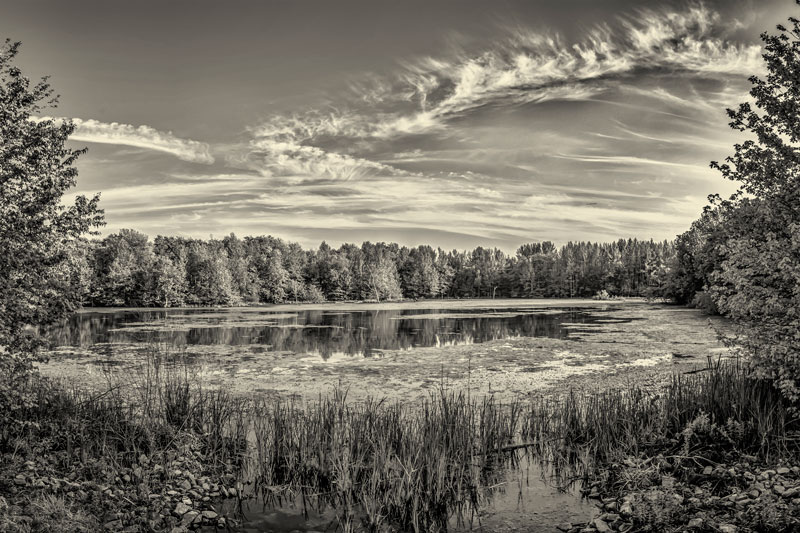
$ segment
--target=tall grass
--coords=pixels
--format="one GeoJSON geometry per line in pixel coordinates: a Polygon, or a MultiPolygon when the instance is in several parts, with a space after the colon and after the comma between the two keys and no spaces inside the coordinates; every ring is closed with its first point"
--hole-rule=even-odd
{"type": "Polygon", "coordinates": [[[124,379],[114,379],[102,392],[80,388],[61,382],[33,376],[26,385],[32,401],[19,415],[25,422],[21,431],[7,437],[6,442],[0,442],[0,451],[48,445],[51,449],[66,452],[63,456],[65,462],[79,461],[84,462],[91,458],[100,458],[114,466],[132,466],[141,455],[158,456],[176,448],[179,441],[190,434],[210,467],[241,463],[247,429],[246,400],[235,397],[223,390],[204,389],[201,383],[189,374],[184,365],[168,364],[167,358],[153,349],[145,359],[141,367],[124,379]]]}
{"type": "Polygon", "coordinates": [[[341,531],[381,531],[387,527],[416,532],[446,530],[453,520],[475,515],[514,462],[520,449],[549,466],[549,471],[560,483],[587,476],[624,457],[663,453],[704,456],[734,451],[756,454],[768,460],[799,453],[798,422],[770,383],[751,378],[744,367],[736,362],[711,364],[702,373],[675,375],[665,389],[654,392],[636,386],[598,393],[569,391],[561,395],[517,399],[504,403],[492,397],[474,398],[467,393],[442,390],[414,403],[384,400],[348,401],[346,391],[336,390],[313,401],[235,398],[223,390],[208,390],[182,365],[153,352],[139,372],[125,382],[110,383],[106,392],[93,393],[43,381],[32,389],[38,397],[27,412],[27,434],[16,434],[17,441],[51,439],[53,448],[67,451],[64,461],[103,457],[117,465],[131,465],[140,454],[166,457],[187,434],[199,444],[206,464],[236,470],[262,501],[279,504],[300,499],[306,507],[333,509],[341,531]]]}
{"type": "Polygon", "coordinates": [[[717,454],[733,451],[757,455],[767,461],[800,452],[800,442],[797,437],[798,419],[782,399],[779,392],[770,382],[753,378],[739,361],[709,362],[708,367],[692,374],[675,374],[665,388],[654,392],[635,386],[626,389],[587,393],[569,392],[560,397],[539,397],[529,402],[521,434],[534,445],[537,453],[559,465],[581,465],[585,469],[619,460],[627,456],[672,450],[676,453],[699,453],[704,450],[717,454]],[[689,430],[697,419],[705,419],[716,435],[707,435],[706,442],[698,442],[703,436],[689,430]]]}
{"type": "Polygon", "coordinates": [[[259,402],[254,411],[254,473],[257,487],[262,493],[301,492],[303,497],[316,499],[317,504],[334,506],[343,530],[352,529],[355,516],[367,530],[376,531],[386,522],[410,531],[445,530],[451,515],[477,509],[488,478],[496,472],[494,455],[513,442],[518,432],[516,416],[519,404],[505,405],[490,398],[475,402],[463,394],[442,391],[413,406],[396,402],[372,400],[356,404],[347,403],[345,392],[335,391],[332,395],[301,405],[276,401],[259,402]]]}

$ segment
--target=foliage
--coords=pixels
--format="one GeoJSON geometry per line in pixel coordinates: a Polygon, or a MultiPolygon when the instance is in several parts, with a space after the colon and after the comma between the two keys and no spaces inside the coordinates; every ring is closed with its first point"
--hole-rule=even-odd
{"type": "Polygon", "coordinates": [[[800,402],[800,229],[800,37],[800,20],[790,17],[790,28],[778,26],[779,34],[762,34],[767,77],[750,77],[752,100],[728,111],[733,129],[749,134],[747,141],[734,145],[734,153],[723,163],[711,163],[725,178],[740,182],[740,190],[728,200],[713,196],[702,217],[676,241],[676,258],[666,291],[677,301],[699,305],[733,318],[739,327],[738,341],[748,355],[756,374],[773,380],[788,398],[800,402]]]}
{"type": "Polygon", "coordinates": [[[72,205],[64,206],[61,198],[75,183],[77,172],[74,164],[83,151],[67,148],[66,143],[75,126],[68,121],[38,120],[35,114],[58,101],[45,78],[33,85],[13,63],[20,45],[6,40],[0,51],[0,251],[0,386],[0,405],[11,407],[0,411],[0,425],[31,400],[21,393],[31,370],[31,362],[40,343],[35,328],[62,318],[77,305],[75,290],[81,291],[85,280],[79,257],[82,252],[74,240],[102,223],[102,213],[97,206],[99,198],[77,197],[72,205]]]}
{"type": "Polygon", "coordinates": [[[446,251],[425,246],[410,248],[391,243],[344,244],[336,250],[323,242],[317,250],[303,250],[299,245],[268,236],[238,238],[232,234],[221,241],[158,236],[151,243],[146,236],[132,230],[123,230],[99,240],[81,244],[70,257],[76,268],[74,289],[88,304],[104,306],[131,305],[135,306],[228,305],[244,302],[309,302],[346,300],[454,297],[590,297],[604,290],[610,296],[672,297],[666,285],[675,250],[670,242],[622,240],[612,243],[571,242],[559,249],[550,242],[523,244],[513,257],[497,249],[477,248],[471,251],[446,251]]]}

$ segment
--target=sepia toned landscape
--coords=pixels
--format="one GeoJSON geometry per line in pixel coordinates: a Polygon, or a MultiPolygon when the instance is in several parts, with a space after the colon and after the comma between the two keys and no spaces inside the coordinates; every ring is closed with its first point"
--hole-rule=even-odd
{"type": "Polygon", "coordinates": [[[64,3],[48,1],[0,5],[0,466],[0,533],[170,532],[380,533],[401,532],[726,532],[800,532],[800,6],[790,0],[689,2],[466,0],[462,2],[210,2],[64,3]]]}

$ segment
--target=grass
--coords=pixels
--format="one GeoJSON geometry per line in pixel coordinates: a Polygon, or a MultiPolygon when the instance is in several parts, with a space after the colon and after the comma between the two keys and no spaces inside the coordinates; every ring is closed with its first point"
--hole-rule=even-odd
{"type": "Polygon", "coordinates": [[[13,457],[49,453],[65,468],[102,459],[112,466],[132,466],[143,453],[153,458],[174,456],[187,434],[199,444],[207,468],[235,470],[243,481],[252,482],[252,492],[269,504],[300,499],[306,507],[334,510],[341,531],[383,531],[389,527],[414,532],[447,530],[453,520],[476,514],[521,449],[541,460],[560,484],[591,477],[611,464],[629,458],[668,454],[686,461],[712,463],[727,452],[754,454],[769,461],[799,453],[798,423],[771,384],[750,378],[744,366],[736,362],[711,364],[703,373],[676,375],[665,389],[655,393],[636,387],[599,393],[568,392],[558,397],[542,396],[503,403],[491,397],[475,398],[466,393],[441,390],[419,402],[402,403],[376,399],[349,403],[346,391],[336,390],[311,402],[274,399],[237,398],[221,390],[207,390],[180,364],[172,365],[155,351],[140,374],[126,382],[111,383],[104,393],[91,393],[36,378],[29,383],[37,400],[20,415],[26,422],[0,442],[0,450],[13,457]]]}
{"type": "Polygon", "coordinates": [[[796,432],[800,427],[796,416],[782,399],[779,391],[768,381],[752,378],[743,364],[737,361],[711,363],[702,371],[689,374],[674,374],[665,389],[655,392],[632,386],[625,390],[614,390],[598,393],[568,393],[561,397],[539,397],[529,403],[522,434],[536,444],[539,454],[564,464],[583,460],[587,465],[613,462],[627,456],[634,456],[674,448],[675,453],[716,455],[731,450],[756,455],[767,461],[797,453],[800,447],[796,432]],[[692,433],[692,423],[703,417],[721,432],[721,440],[702,442],[699,435],[692,433]]]}

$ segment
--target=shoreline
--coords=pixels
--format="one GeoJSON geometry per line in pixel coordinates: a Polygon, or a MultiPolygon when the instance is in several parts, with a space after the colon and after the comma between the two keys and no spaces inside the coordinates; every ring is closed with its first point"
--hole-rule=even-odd
{"type": "Polygon", "coordinates": [[[644,297],[631,297],[606,300],[596,300],[589,298],[564,298],[520,299],[514,298],[492,299],[445,299],[405,300],[378,302],[364,301],[353,302],[349,301],[313,303],[293,303],[229,306],[194,306],[172,307],[83,307],[75,311],[76,314],[119,312],[210,310],[225,310],[245,312],[320,310],[341,310],[346,311],[373,310],[422,309],[439,309],[445,307],[454,309],[503,308],[538,307],[545,308],[582,307],[604,305],[624,305],[648,302],[644,297]]]}

